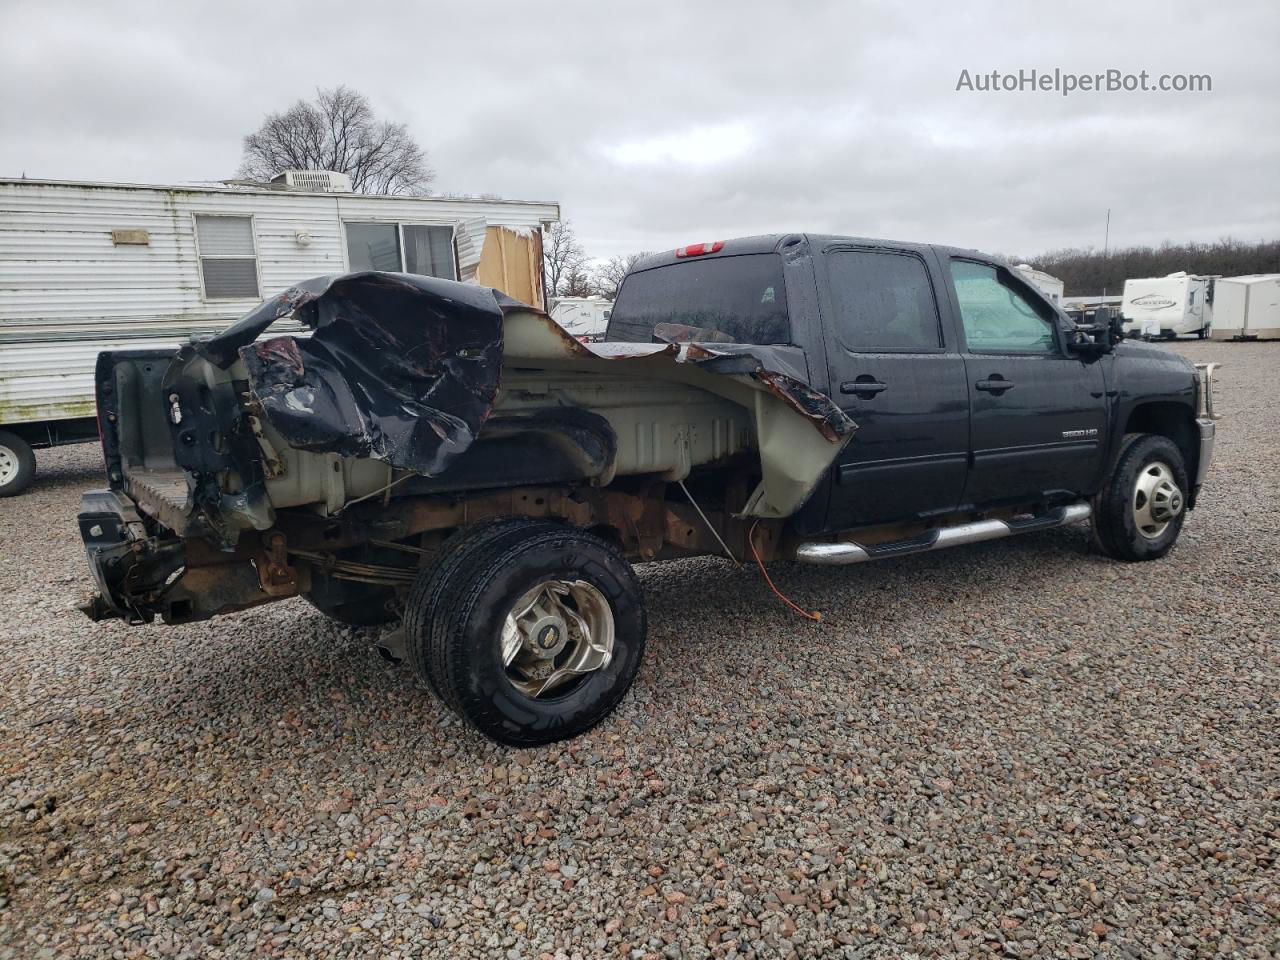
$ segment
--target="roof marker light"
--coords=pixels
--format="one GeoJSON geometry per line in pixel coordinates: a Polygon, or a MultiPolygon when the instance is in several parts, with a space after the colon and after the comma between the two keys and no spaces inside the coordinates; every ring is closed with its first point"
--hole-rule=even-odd
{"type": "Polygon", "coordinates": [[[675,257],[682,258],[693,256],[699,256],[719,252],[724,246],[724,240],[690,245],[675,249],[675,257]]]}

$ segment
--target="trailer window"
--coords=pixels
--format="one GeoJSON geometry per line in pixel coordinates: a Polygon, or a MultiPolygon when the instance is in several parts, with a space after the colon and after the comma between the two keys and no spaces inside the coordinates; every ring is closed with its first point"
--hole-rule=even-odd
{"type": "Polygon", "coordinates": [[[380,271],[403,272],[400,250],[398,224],[348,223],[346,227],[349,264],[351,271],[380,271]]]}
{"type": "Polygon", "coordinates": [[[654,268],[626,276],[609,318],[606,340],[633,342],[668,340],[714,341],[764,345],[789,343],[790,334],[781,260],[776,254],[752,254],[687,261],[654,268]]]}
{"type": "Polygon", "coordinates": [[[260,299],[260,293],[252,217],[209,215],[195,215],[195,221],[204,299],[260,299]]]}
{"type": "Polygon", "coordinates": [[[451,279],[455,279],[452,228],[436,226],[403,225],[402,229],[404,243],[405,271],[409,273],[451,279]]]}
{"type": "Polygon", "coordinates": [[[452,227],[440,225],[347,222],[345,226],[349,269],[353,271],[378,271],[401,272],[456,280],[452,227]]]}

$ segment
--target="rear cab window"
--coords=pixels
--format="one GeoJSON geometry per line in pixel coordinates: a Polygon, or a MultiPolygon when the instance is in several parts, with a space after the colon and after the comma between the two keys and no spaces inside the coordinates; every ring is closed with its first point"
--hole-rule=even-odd
{"type": "Polygon", "coordinates": [[[704,258],[663,265],[628,275],[610,314],[605,340],[619,342],[701,341],[766,345],[789,344],[791,339],[781,257],[773,252],[704,258]]]}

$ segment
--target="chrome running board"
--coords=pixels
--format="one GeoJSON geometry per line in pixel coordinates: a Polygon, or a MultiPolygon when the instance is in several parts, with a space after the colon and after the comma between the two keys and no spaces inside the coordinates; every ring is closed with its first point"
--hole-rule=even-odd
{"type": "Polygon", "coordinates": [[[795,558],[800,562],[819,565],[842,565],[941,549],[948,547],[1007,537],[1016,534],[1058,527],[1088,518],[1092,511],[1089,503],[1082,501],[1053,509],[1039,516],[1009,520],[983,520],[932,530],[913,538],[866,546],[853,542],[806,542],[797,547],[795,558]]]}

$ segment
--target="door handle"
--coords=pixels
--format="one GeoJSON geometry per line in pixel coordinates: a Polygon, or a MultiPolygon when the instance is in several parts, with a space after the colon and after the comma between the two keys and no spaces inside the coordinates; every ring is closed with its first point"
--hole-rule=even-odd
{"type": "Polygon", "coordinates": [[[876,380],[871,375],[862,375],[851,381],[845,381],[841,383],[840,388],[843,394],[854,394],[864,399],[870,399],[887,388],[887,384],[876,380]]]}
{"type": "Polygon", "coordinates": [[[981,391],[993,393],[998,395],[1013,387],[1014,383],[1003,378],[1002,376],[995,374],[990,378],[977,381],[975,384],[976,389],[981,391]]]}

